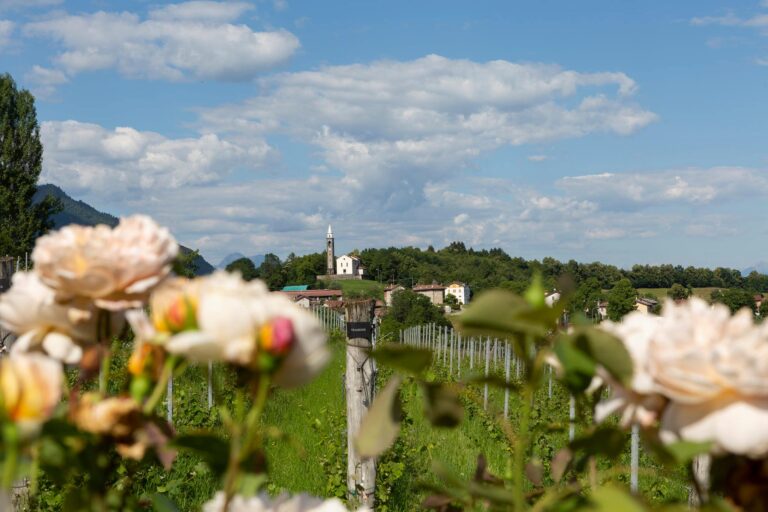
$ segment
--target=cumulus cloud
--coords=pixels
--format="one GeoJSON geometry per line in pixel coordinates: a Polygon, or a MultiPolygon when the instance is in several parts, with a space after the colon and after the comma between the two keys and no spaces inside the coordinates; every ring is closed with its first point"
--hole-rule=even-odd
{"type": "Polygon", "coordinates": [[[500,61],[476,62],[431,55],[411,61],[382,61],[366,64],[324,67],[320,70],[281,74],[260,80],[262,93],[241,103],[201,111],[202,130],[233,133],[240,138],[278,132],[291,134],[319,148],[325,162],[343,173],[346,186],[366,191],[376,208],[397,209],[415,205],[423,198],[426,184],[445,179],[469,165],[477,156],[506,145],[514,146],[557,139],[585,136],[596,131],[628,135],[654,121],[657,115],[640,107],[631,98],[637,84],[621,72],[578,73],[552,65],[500,61]]]}
{"type": "Polygon", "coordinates": [[[130,12],[100,12],[78,15],[58,14],[49,19],[27,23],[23,28],[25,35],[53,39],[65,49],[54,58],[55,66],[70,75],[88,71],[113,68],[128,77],[170,80],[205,79],[232,81],[250,80],[260,73],[285,62],[299,47],[299,40],[287,30],[255,31],[246,25],[232,23],[251,7],[247,4],[238,2],[194,1],[169,5],[151,11],[145,20],[130,12]]]}
{"type": "Polygon", "coordinates": [[[542,162],[548,160],[550,157],[546,155],[531,155],[527,157],[528,160],[532,162],[542,162]]]}
{"type": "Polygon", "coordinates": [[[243,147],[221,139],[212,133],[195,138],[169,139],[157,133],[137,130],[129,127],[118,127],[110,131],[101,125],[71,121],[42,122],[41,137],[44,148],[44,168],[43,179],[63,186],[70,191],[88,189],[100,194],[119,194],[131,189],[138,190],[177,188],[196,184],[217,182],[235,168],[258,167],[269,161],[275,151],[264,142],[243,147]]]}

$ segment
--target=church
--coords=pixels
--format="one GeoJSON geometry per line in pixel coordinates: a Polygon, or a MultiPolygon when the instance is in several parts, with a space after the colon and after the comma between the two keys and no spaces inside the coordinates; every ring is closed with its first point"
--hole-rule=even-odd
{"type": "Polygon", "coordinates": [[[318,276],[318,279],[363,279],[365,275],[365,269],[359,257],[352,255],[346,254],[336,258],[335,255],[335,244],[334,237],[331,225],[329,223],[326,239],[326,275],[322,276],[318,276]]]}

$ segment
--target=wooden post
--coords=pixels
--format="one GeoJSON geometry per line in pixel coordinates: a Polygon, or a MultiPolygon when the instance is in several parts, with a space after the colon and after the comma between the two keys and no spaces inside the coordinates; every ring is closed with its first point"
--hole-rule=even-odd
{"type": "MultiPolygon", "coordinates": [[[[485,377],[488,377],[489,373],[490,353],[490,337],[487,337],[485,347],[485,377]]],[[[483,404],[484,410],[487,410],[488,396],[488,383],[486,382],[484,386],[484,395],[483,404]]]]}
{"type": "Polygon", "coordinates": [[[639,467],[639,427],[637,424],[633,424],[631,430],[631,440],[630,463],[630,489],[633,494],[637,494],[639,481],[638,479],[639,467]]]}
{"type": "Polygon", "coordinates": [[[212,408],[213,404],[213,388],[212,384],[213,376],[213,363],[209,361],[208,368],[208,409],[212,408]]]}
{"type": "Polygon", "coordinates": [[[575,436],[575,399],[573,395],[571,395],[569,401],[569,442],[574,440],[575,436]]]}
{"type": "Polygon", "coordinates": [[[709,476],[711,465],[711,457],[707,454],[695,456],[692,462],[693,476],[696,480],[704,496],[700,496],[695,487],[689,488],[689,507],[698,508],[702,503],[706,501],[709,488],[709,476]]]}
{"type": "MultiPolygon", "coordinates": [[[[373,401],[375,381],[373,360],[370,356],[371,340],[364,337],[347,337],[345,390],[347,415],[347,451],[348,455],[347,472],[348,499],[353,503],[357,502],[366,507],[374,509],[374,502],[376,471],[376,462],[374,458],[363,459],[357,454],[354,444],[363,418],[373,401]]],[[[346,305],[348,332],[360,333],[360,328],[371,325],[374,309],[374,302],[370,300],[351,302],[346,305]]]]}
{"type": "MultiPolygon", "coordinates": [[[[505,382],[509,385],[510,375],[510,348],[509,343],[504,343],[505,351],[505,382]]],[[[504,418],[507,419],[508,418],[509,404],[509,388],[507,387],[504,394],[504,418]]]]}

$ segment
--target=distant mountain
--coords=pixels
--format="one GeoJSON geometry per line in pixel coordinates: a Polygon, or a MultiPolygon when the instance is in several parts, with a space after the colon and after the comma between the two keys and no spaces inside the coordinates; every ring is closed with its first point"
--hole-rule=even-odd
{"type": "MultiPolygon", "coordinates": [[[[83,201],[73,199],[59,187],[51,184],[39,185],[33,200],[37,203],[49,195],[56,197],[62,202],[63,210],[52,217],[56,229],[70,224],[91,225],[104,224],[113,227],[117,225],[119,221],[117,217],[97,210],[83,201]]],[[[198,275],[210,274],[216,269],[202,257],[198,256],[194,261],[198,275]]],[[[185,254],[192,250],[180,245],[181,252],[185,254]]]]}
{"type": "Polygon", "coordinates": [[[768,274],[768,262],[764,261],[761,261],[752,266],[742,270],[742,275],[745,276],[749,275],[751,272],[756,271],[762,274],[768,274]]]}
{"type": "MultiPolygon", "coordinates": [[[[246,257],[245,255],[239,252],[233,252],[224,257],[221,261],[216,268],[220,269],[224,269],[231,263],[239,259],[246,257]]],[[[253,262],[256,267],[259,267],[266,257],[263,255],[255,255],[248,258],[253,262]]]]}

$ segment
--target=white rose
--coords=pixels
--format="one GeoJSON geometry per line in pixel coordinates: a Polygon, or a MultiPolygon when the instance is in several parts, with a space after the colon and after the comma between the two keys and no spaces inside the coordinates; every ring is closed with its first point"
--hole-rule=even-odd
{"type": "MultiPolygon", "coordinates": [[[[66,305],[57,304],[54,291],[41,282],[38,276],[31,272],[17,272],[13,277],[11,289],[0,296],[0,326],[19,335],[12,348],[13,352],[26,352],[34,350],[42,350],[50,356],[67,364],[77,363],[82,355],[82,345],[96,343],[97,313],[95,306],[87,301],[72,302],[66,305]]],[[[111,314],[113,333],[123,325],[120,315],[111,314]]]]}
{"type": "Polygon", "coordinates": [[[661,419],[662,437],[667,440],[712,441],[714,454],[726,452],[753,457],[762,457],[768,454],[768,325],[755,326],[751,312],[743,310],[732,316],[724,305],[710,306],[700,299],[692,299],[678,306],[668,300],[660,327],[653,339],[649,350],[648,367],[657,389],[671,400],[661,419]]]}
{"type": "MultiPolygon", "coordinates": [[[[220,271],[191,281],[172,280],[158,288],[151,298],[153,324],[167,351],[197,362],[219,361],[252,368],[256,367],[259,354],[266,347],[260,346],[271,333],[263,330],[279,320],[288,325],[291,335],[290,345],[283,345],[288,351],[279,355],[280,360],[275,375],[275,383],[286,387],[300,385],[312,379],[325,365],[329,358],[325,332],[321,324],[314,315],[297,306],[281,294],[270,293],[261,281],[245,282],[239,275],[220,271]]],[[[147,338],[147,323],[133,320],[135,330],[143,332],[141,338],[147,338]]]]}
{"type": "MultiPolygon", "coordinates": [[[[224,510],[225,496],[224,492],[218,492],[213,499],[203,505],[203,512],[349,512],[341,501],[335,498],[325,500],[304,494],[292,496],[283,494],[274,499],[265,494],[247,498],[238,495],[233,497],[227,510],[224,510]]],[[[363,512],[367,509],[361,508],[357,512],[363,512]]]]}
{"type": "Polygon", "coordinates": [[[38,239],[32,257],[37,272],[44,283],[53,288],[59,301],[66,301],[78,297],[93,299],[100,308],[115,310],[139,307],[145,302],[150,290],[169,274],[172,262],[178,252],[178,245],[166,228],[160,227],[147,216],[137,215],[123,219],[114,230],[102,224],[95,227],[69,226],[38,239]]]}
{"type": "Polygon", "coordinates": [[[630,385],[626,387],[617,382],[606,372],[599,372],[611,385],[611,396],[596,406],[596,421],[601,422],[609,415],[615,413],[620,414],[622,426],[635,422],[647,427],[654,423],[664,403],[664,399],[659,395],[653,378],[648,370],[648,358],[651,341],[660,324],[660,317],[635,312],[626,316],[621,323],[603,322],[599,327],[621,340],[629,353],[633,364],[633,375],[630,385]]]}

